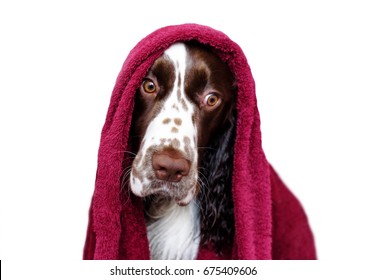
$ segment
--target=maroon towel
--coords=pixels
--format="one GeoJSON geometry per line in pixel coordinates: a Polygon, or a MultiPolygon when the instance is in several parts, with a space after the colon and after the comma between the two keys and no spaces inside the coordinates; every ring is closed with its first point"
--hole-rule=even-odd
{"type": "Polygon", "coordinates": [[[232,188],[234,207],[235,232],[234,243],[230,255],[218,256],[208,248],[200,248],[198,259],[316,259],[313,237],[304,212],[299,202],[289,191],[266,160],[261,143],[260,121],[255,94],[255,84],[245,56],[239,46],[222,33],[208,27],[192,24],[186,24],[161,28],[140,41],[128,56],[116,81],[101,138],[95,187],[89,214],[89,223],[84,251],[84,259],[150,259],[142,201],[131,193],[126,185],[121,186],[121,179],[128,154],[123,152],[128,150],[128,138],[134,104],[134,94],[154,61],[174,42],[194,40],[210,46],[220,58],[228,64],[237,81],[237,120],[232,188]]]}

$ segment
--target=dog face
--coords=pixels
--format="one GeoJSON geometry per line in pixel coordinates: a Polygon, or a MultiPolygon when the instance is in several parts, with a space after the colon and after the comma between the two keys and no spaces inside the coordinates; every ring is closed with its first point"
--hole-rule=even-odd
{"type": "Polygon", "coordinates": [[[132,165],[130,184],[132,192],[138,196],[143,197],[153,194],[159,194],[173,199],[180,205],[187,205],[198,192],[198,167],[202,152],[213,137],[217,137],[218,128],[222,125],[233,106],[233,89],[234,79],[227,65],[220,60],[217,56],[201,46],[190,44],[177,43],[168,48],[163,55],[154,62],[136,94],[136,100],[132,126],[133,139],[138,139],[137,153],[132,165]]]}

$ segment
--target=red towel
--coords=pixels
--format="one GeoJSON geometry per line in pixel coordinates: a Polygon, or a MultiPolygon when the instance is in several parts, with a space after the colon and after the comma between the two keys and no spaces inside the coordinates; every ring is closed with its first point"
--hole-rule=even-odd
{"type": "MultiPolygon", "coordinates": [[[[89,214],[89,223],[84,251],[84,259],[150,259],[142,201],[130,193],[127,185],[121,186],[121,177],[123,173],[123,163],[128,155],[122,151],[128,151],[127,143],[134,104],[134,95],[142,80],[155,60],[174,42],[195,40],[203,44],[210,45],[219,57],[228,64],[237,81],[237,121],[233,168],[232,192],[234,204],[235,235],[233,247],[229,256],[223,256],[230,259],[316,259],[313,237],[304,212],[299,202],[289,191],[266,160],[261,143],[260,121],[255,94],[255,84],[247,60],[240,47],[224,34],[209,27],[193,24],[176,25],[159,29],[142,40],[132,49],[119,74],[113,91],[105,123],[102,132],[98,158],[98,166],[94,193],[89,214]]],[[[200,248],[198,259],[214,259],[218,258],[214,251],[207,248],[200,248]]]]}

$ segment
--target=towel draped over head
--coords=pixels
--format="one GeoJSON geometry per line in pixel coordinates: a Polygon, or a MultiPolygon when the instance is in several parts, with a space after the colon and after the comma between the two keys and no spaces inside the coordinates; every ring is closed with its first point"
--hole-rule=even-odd
{"type": "Polygon", "coordinates": [[[260,121],[255,92],[255,84],[246,58],[240,47],[224,34],[209,27],[193,24],[184,24],[161,28],[144,38],[131,50],[118,76],[112,94],[110,104],[101,136],[95,187],[89,214],[89,222],[84,250],[84,259],[149,259],[150,255],[143,209],[142,199],[135,196],[128,190],[128,184],[121,185],[125,167],[124,163],[129,155],[127,154],[129,133],[134,105],[134,96],[144,77],[153,63],[171,45],[176,42],[195,41],[208,46],[229,66],[236,79],[237,87],[237,100],[236,104],[237,118],[233,168],[232,189],[234,208],[235,231],[234,240],[229,256],[217,256],[213,249],[201,246],[197,259],[316,259],[313,237],[305,214],[300,204],[283,183],[265,158],[261,142],[260,121]]]}

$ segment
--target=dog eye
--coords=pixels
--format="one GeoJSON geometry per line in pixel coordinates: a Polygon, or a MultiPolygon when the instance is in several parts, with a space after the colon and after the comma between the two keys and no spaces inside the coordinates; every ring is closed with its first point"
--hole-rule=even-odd
{"type": "Polygon", "coordinates": [[[220,100],[219,96],[218,95],[214,93],[209,93],[211,94],[206,95],[204,99],[204,105],[210,106],[211,107],[216,105],[220,100]]]}
{"type": "Polygon", "coordinates": [[[150,93],[155,93],[157,91],[157,87],[153,81],[149,79],[145,79],[142,84],[142,88],[144,92],[148,93],[152,94],[150,93]]]}

